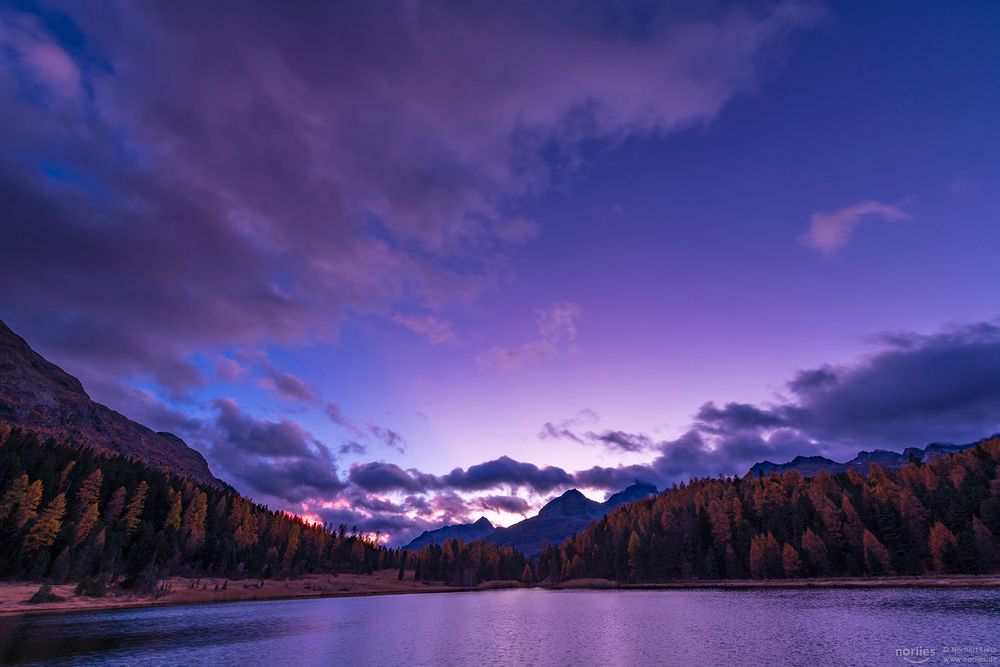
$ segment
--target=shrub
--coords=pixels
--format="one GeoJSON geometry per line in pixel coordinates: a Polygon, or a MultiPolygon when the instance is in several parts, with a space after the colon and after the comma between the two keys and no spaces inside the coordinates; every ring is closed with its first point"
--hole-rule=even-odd
{"type": "Polygon", "coordinates": [[[105,572],[92,577],[88,576],[81,579],[75,590],[76,595],[94,597],[102,597],[106,595],[109,582],[109,577],[105,572]]]}
{"type": "Polygon", "coordinates": [[[29,603],[60,602],[66,599],[53,593],[49,584],[43,584],[28,600],[29,603]]]}

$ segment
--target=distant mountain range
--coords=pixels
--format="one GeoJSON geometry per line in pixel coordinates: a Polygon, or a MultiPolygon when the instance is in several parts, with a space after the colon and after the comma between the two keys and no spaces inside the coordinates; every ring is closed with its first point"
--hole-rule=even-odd
{"type": "Polygon", "coordinates": [[[789,462],[778,464],[767,461],[760,462],[751,467],[748,474],[754,477],[767,476],[774,472],[796,471],[805,476],[813,476],[824,470],[831,473],[844,472],[852,468],[863,474],[867,473],[871,464],[877,464],[885,468],[895,468],[906,464],[914,460],[925,462],[933,457],[949,454],[971,448],[990,438],[973,443],[965,444],[932,443],[924,448],[912,447],[907,448],[901,453],[885,450],[862,451],[852,460],[841,463],[822,456],[797,456],[789,462]]]}
{"type": "Polygon", "coordinates": [[[90,399],[79,380],[38,354],[0,320],[0,431],[6,432],[16,427],[23,431],[54,438],[62,442],[91,447],[97,450],[135,458],[151,467],[215,486],[225,485],[212,474],[204,457],[171,433],[154,431],[90,399]]]}
{"type": "Polygon", "coordinates": [[[570,536],[619,506],[643,499],[658,492],[655,486],[637,481],[632,485],[608,498],[605,502],[598,502],[590,499],[576,489],[571,489],[544,505],[536,515],[507,527],[494,527],[484,516],[474,523],[451,525],[423,533],[403,548],[413,551],[421,549],[429,544],[440,544],[449,539],[457,539],[465,542],[481,539],[500,545],[513,547],[530,556],[540,552],[543,544],[557,545],[570,536]]]}

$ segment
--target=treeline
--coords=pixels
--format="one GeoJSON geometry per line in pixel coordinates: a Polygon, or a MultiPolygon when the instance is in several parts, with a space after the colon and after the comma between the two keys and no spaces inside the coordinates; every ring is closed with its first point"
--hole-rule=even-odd
{"type": "Polygon", "coordinates": [[[413,567],[413,579],[426,582],[440,581],[457,586],[474,586],[483,582],[499,580],[510,580],[531,582],[531,569],[526,563],[524,554],[512,548],[478,540],[467,544],[451,538],[442,544],[430,544],[415,553],[404,552],[403,561],[400,567],[400,579],[404,576],[404,567],[413,567]]]}
{"type": "Polygon", "coordinates": [[[992,439],[963,452],[890,470],[873,465],[867,477],[852,471],[806,478],[794,471],[762,478],[729,478],[693,480],[652,498],[623,506],[561,544],[544,549],[537,564],[537,578],[549,582],[582,577],[607,578],[625,582],[652,582],[679,579],[780,578],[835,576],[919,575],[930,572],[951,573],[993,573],[1000,568],[1000,439],[992,439]]]}
{"type": "Polygon", "coordinates": [[[401,551],[389,549],[347,527],[313,525],[297,517],[253,503],[230,488],[215,488],[153,469],[133,460],[40,440],[35,436],[15,429],[0,439],[0,577],[65,582],[100,575],[106,580],[120,580],[125,586],[148,590],[165,575],[252,577],[290,576],[311,572],[369,573],[377,569],[399,567],[401,551]]]}

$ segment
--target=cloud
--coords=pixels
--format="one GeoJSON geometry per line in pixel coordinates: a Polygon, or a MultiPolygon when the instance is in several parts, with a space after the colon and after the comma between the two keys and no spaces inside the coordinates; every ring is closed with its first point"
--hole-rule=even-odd
{"type": "Polygon", "coordinates": [[[340,445],[337,452],[341,455],[364,455],[368,453],[368,448],[362,444],[352,440],[353,441],[348,441],[340,445]]]}
{"type": "Polygon", "coordinates": [[[513,495],[488,495],[486,496],[478,497],[475,502],[478,507],[484,510],[516,514],[524,516],[531,510],[531,505],[523,498],[513,495]]]}
{"type": "Polygon", "coordinates": [[[401,325],[413,332],[424,336],[434,345],[451,342],[456,338],[451,323],[440,320],[430,315],[396,315],[392,317],[393,322],[401,325]]]}
{"type": "Polygon", "coordinates": [[[640,433],[631,433],[619,430],[611,430],[600,433],[590,432],[586,434],[588,441],[601,444],[607,449],[633,453],[647,450],[652,446],[653,440],[647,435],[640,433]]]}
{"type": "MultiPolygon", "coordinates": [[[[0,206],[5,252],[0,281],[20,288],[0,291],[0,306],[17,328],[82,378],[144,376],[182,392],[200,383],[190,358],[233,347],[257,348],[335,340],[345,317],[412,312],[466,304],[493,284],[512,247],[537,235],[538,224],[512,212],[549,189],[556,175],[583,164],[579,147],[589,141],[619,142],[631,136],[668,133],[711,121],[731,99],[754,88],[777,64],[788,35],[814,25],[823,13],[812,3],[789,2],[717,12],[621,6],[611,22],[604,3],[464,4],[425,2],[390,11],[375,4],[173,3],[65,4],[56,18],[4,10],[5,66],[0,69],[1,154],[24,159],[0,161],[0,206]],[[31,79],[55,94],[79,96],[72,110],[38,95],[16,94],[31,79]],[[51,18],[88,45],[72,57],[47,22],[51,18]],[[76,341],[93,331],[86,350],[76,341]]],[[[509,367],[551,354],[548,344],[535,344],[499,357],[494,365],[509,367]]],[[[422,322],[434,340],[446,340],[448,330],[422,322]]]]}
{"type": "Polygon", "coordinates": [[[41,85],[46,91],[62,100],[76,101],[82,94],[80,70],[74,60],[46,31],[34,17],[24,14],[6,11],[0,13],[0,63],[9,68],[22,68],[33,81],[41,85]]]}
{"type": "Polygon", "coordinates": [[[419,493],[425,492],[434,486],[431,476],[412,474],[396,465],[391,463],[377,461],[352,465],[348,474],[348,479],[362,489],[372,492],[382,492],[395,490],[419,493]]]}
{"type": "Polygon", "coordinates": [[[234,400],[218,399],[212,403],[217,416],[211,428],[200,433],[203,448],[215,473],[233,482],[240,490],[260,501],[264,497],[285,506],[311,498],[332,496],[344,489],[346,485],[338,478],[336,464],[330,451],[324,444],[295,422],[262,420],[243,413],[234,400]]]}
{"type": "Polygon", "coordinates": [[[572,348],[577,334],[576,323],[580,316],[580,309],[575,303],[559,302],[547,308],[536,310],[536,319],[539,335],[539,339],[526,342],[515,348],[496,346],[490,348],[478,356],[476,361],[479,366],[491,369],[499,373],[504,373],[514,369],[528,362],[545,360],[557,355],[563,348],[572,348]]]}
{"type": "Polygon", "coordinates": [[[563,469],[552,466],[540,467],[530,463],[516,461],[506,455],[493,460],[471,466],[466,469],[456,468],[439,479],[444,486],[460,490],[469,491],[489,489],[504,485],[512,487],[526,487],[539,492],[547,492],[553,489],[572,484],[572,476],[563,469]]]}
{"type": "Polygon", "coordinates": [[[347,430],[357,438],[364,439],[374,439],[381,445],[401,453],[406,452],[407,442],[404,437],[392,429],[384,427],[369,420],[358,422],[346,416],[340,406],[335,403],[330,403],[325,406],[324,411],[329,420],[347,430]]]}
{"type": "Polygon", "coordinates": [[[586,408],[578,411],[573,417],[556,422],[546,422],[542,427],[538,435],[539,439],[545,440],[552,439],[567,439],[580,444],[585,444],[583,437],[575,432],[576,429],[587,427],[597,422],[600,418],[595,411],[586,408]]]}
{"type": "Polygon", "coordinates": [[[720,433],[750,429],[767,428],[772,428],[784,425],[784,420],[770,411],[748,404],[729,402],[719,409],[714,402],[708,402],[701,406],[695,416],[695,421],[701,429],[715,433],[720,433]]]}
{"type": "Polygon", "coordinates": [[[899,333],[881,337],[880,349],[852,363],[809,369],[796,375],[788,384],[793,399],[775,408],[789,422],[819,440],[844,449],[863,443],[875,446],[921,445],[933,440],[959,442],[970,441],[1000,430],[1000,323],[994,321],[954,327],[931,335],[899,333]]]}
{"type": "Polygon", "coordinates": [[[261,380],[261,386],[275,392],[283,398],[309,403],[317,402],[318,398],[316,393],[309,384],[295,375],[269,367],[266,371],[266,377],[261,380]]]}
{"type": "Polygon", "coordinates": [[[559,439],[568,440],[579,444],[591,446],[599,446],[609,451],[636,453],[650,449],[655,441],[648,435],[640,433],[632,433],[620,430],[607,430],[599,432],[591,430],[584,431],[578,430],[598,422],[598,416],[593,410],[585,409],[580,411],[572,418],[556,422],[546,422],[542,427],[538,435],[539,439],[546,440],[559,439]]]}
{"type": "Polygon", "coordinates": [[[810,219],[810,228],[801,238],[802,243],[827,255],[831,255],[846,246],[851,239],[857,227],[866,219],[878,219],[886,221],[901,221],[911,219],[911,215],[898,206],[869,200],[861,202],[839,209],[814,213],[810,219]]]}
{"type": "Polygon", "coordinates": [[[366,427],[369,433],[381,444],[402,454],[406,451],[407,443],[405,439],[398,433],[388,428],[383,427],[371,422],[367,422],[366,427]]]}

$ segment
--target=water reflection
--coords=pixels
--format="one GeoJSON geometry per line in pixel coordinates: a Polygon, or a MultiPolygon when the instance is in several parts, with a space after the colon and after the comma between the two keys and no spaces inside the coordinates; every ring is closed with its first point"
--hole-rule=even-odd
{"type": "Polygon", "coordinates": [[[796,664],[906,664],[894,654],[897,647],[981,645],[1000,649],[1000,591],[969,589],[897,589],[893,590],[701,591],[564,591],[520,590],[474,593],[241,603],[0,619],[0,661],[5,664],[184,665],[443,665],[796,664]]]}

